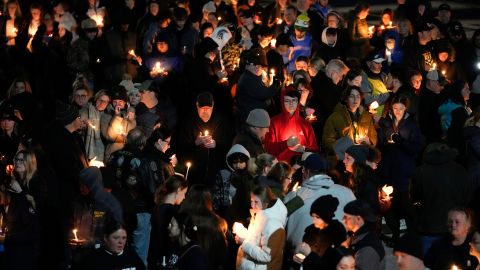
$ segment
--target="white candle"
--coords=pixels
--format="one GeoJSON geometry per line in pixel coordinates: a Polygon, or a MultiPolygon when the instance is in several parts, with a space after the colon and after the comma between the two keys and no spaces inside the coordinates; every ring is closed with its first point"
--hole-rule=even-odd
{"type": "Polygon", "coordinates": [[[74,240],[77,241],[79,240],[77,236],[77,232],[78,230],[77,229],[73,229],[72,231],[74,235],[74,240]]]}
{"type": "Polygon", "coordinates": [[[209,135],[209,131],[207,130],[204,131],[204,136],[208,136],[209,135]]]}
{"type": "Polygon", "coordinates": [[[385,185],[382,187],[382,191],[386,194],[387,197],[385,198],[390,199],[390,194],[394,193],[393,192],[393,188],[394,187],[385,185]]]}
{"type": "Polygon", "coordinates": [[[89,166],[94,167],[101,168],[99,167],[104,167],[104,163],[100,161],[97,161],[96,159],[97,157],[96,156],[89,162],[89,166]]]}
{"type": "Polygon", "coordinates": [[[232,232],[241,238],[246,239],[248,235],[248,231],[244,226],[242,223],[236,222],[235,222],[232,229],[232,232]]]}
{"type": "Polygon", "coordinates": [[[190,163],[192,162],[188,162],[186,163],[187,169],[185,177],[186,181],[188,178],[189,170],[192,164],[190,163]]]}

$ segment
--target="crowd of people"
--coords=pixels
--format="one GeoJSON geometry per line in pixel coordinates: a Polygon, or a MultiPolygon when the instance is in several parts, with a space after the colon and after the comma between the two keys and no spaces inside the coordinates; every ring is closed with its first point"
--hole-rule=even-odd
{"type": "Polygon", "coordinates": [[[397,0],[395,9],[383,9],[374,25],[368,2],[358,2],[344,15],[327,0],[131,0],[117,2],[98,0],[25,1],[5,0],[0,3],[0,263],[2,269],[352,269],[365,270],[387,269],[385,246],[393,247],[398,269],[480,269],[480,235],[476,229],[480,216],[480,29],[469,39],[449,3],[433,7],[430,0],[397,0]]]}

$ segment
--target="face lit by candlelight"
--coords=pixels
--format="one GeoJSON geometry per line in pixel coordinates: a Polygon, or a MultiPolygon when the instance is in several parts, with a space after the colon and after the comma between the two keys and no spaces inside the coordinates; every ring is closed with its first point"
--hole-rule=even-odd
{"type": "Polygon", "coordinates": [[[382,20],[382,24],[385,25],[389,25],[390,21],[391,23],[391,18],[389,14],[385,13],[387,14],[383,14],[381,20],[382,20]]]}
{"type": "Polygon", "coordinates": [[[133,92],[128,95],[129,101],[129,102],[132,106],[136,106],[140,101],[141,97],[141,94],[138,92],[133,92]]]}
{"type": "Polygon", "coordinates": [[[438,59],[442,62],[443,62],[447,61],[449,56],[448,52],[442,52],[438,53],[438,59]]]}
{"type": "Polygon", "coordinates": [[[26,91],[26,87],[24,82],[22,81],[18,81],[17,83],[16,81],[15,88],[15,94],[19,94],[24,92],[26,91]]]}
{"type": "Polygon", "coordinates": [[[386,40],[386,48],[390,50],[393,50],[395,47],[395,39],[390,38],[386,40]]]}
{"type": "Polygon", "coordinates": [[[110,101],[110,100],[109,96],[105,95],[101,95],[97,100],[96,99],[95,106],[98,111],[104,111],[107,107],[110,101]]]}
{"type": "Polygon", "coordinates": [[[200,119],[205,123],[209,121],[213,112],[213,106],[207,106],[199,107],[198,102],[197,104],[197,112],[200,119]]]}
{"type": "Polygon", "coordinates": [[[167,42],[163,41],[156,43],[157,49],[160,53],[165,53],[169,50],[169,46],[167,42]]]}
{"type": "Polygon", "coordinates": [[[323,229],[327,227],[328,225],[328,224],[324,222],[324,221],[321,217],[314,213],[312,213],[311,216],[313,225],[317,228],[319,229],[323,229]]]}
{"type": "Polygon", "coordinates": [[[360,106],[362,98],[360,93],[356,89],[352,89],[354,90],[351,90],[349,97],[348,95],[347,105],[350,111],[355,112],[360,106]]]}
{"type": "Polygon", "coordinates": [[[273,36],[260,36],[259,34],[258,39],[259,45],[263,48],[265,48],[269,46],[271,41],[272,41],[273,36]]]}
{"type": "Polygon", "coordinates": [[[257,196],[253,194],[251,194],[251,206],[252,212],[256,213],[264,209],[263,203],[262,203],[261,199],[257,196]]]}
{"type": "Polygon", "coordinates": [[[466,82],[465,84],[462,90],[461,89],[461,94],[464,100],[467,101],[469,100],[469,97],[471,92],[469,88],[469,86],[466,82]]]}
{"type": "Polygon", "coordinates": [[[465,212],[457,211],[451,211],[448,216],[448,226],[450,233],[454,239],[462,239],[466,238],[471,226],[471,223],[465,212]]]}
{"type": "Polygon", "coordinates": [[[338,17],[332,14],[330,15],[328,15],[327,20],[327,26],[331,28],[338,28],[338,24],[339,22],[338,17]]]}
{"type": "Polygon", "coordinates": [[[403,118],[406,110],[406,106],[402,103],[396,103],[392,105],[392,110],[394,115],[397,120],[399,120],[403,118]]]}
{"type": "Polygon", "coordinates": [[[176,205],[180,205],[183,201],[185,198],[187,190],[187,188],[178,188],[178,189],[175,194],[175,203],[176,205]]]}
{"type": "Polygon", "coordinates": [[[250,65],[246,65],[246,70],[247,70],[253,74],[257,76],[261,76],[264,69],[264,67],[260,65],[248,64],[250,65]]]}
{"type": "Polygon", "coordinates": [[[347,153],[345,153],[345,157],[343,161],[343,162],[345,166],[346,171],[350,173],[353,173],[353,165],[355,161],[354,158],[347,153]]]}
{"type": "Polygon", "coordinates": [[[117,254],[123,251],[126,243],[127,238],[127,234],[125,230],[123,229],[118,229],[118,230],[109,235],[104,237],[105,245],[107,249],[113,253],[117,254]]]}
{"type": "Polygon", "coordinates": [[[208,37],[212,37],[211,36],[213,32],[213,28],[211,27],[207,27],[209,28],[205,28],[203,32],[203,36],[204,38],[208,37]]]}
{"type": "Polygon", "coordinates": [[[422,76],[420,75],[413,75],[410,80],[410,83],[412,87],[416,90],[420,90],[421,85],[422,81],[422,76]]]}
{"type": "Polygon", "coordinates": [[[88,101],[88,94],[87,90],[83,89],[79,89],[75,91],[74,96],[74,102],[80,107],[82,107],[86,105],[88,101]]]}
{"type": "Polygon", "coordinates": [[[342,258],[339,262],[336,267],[336,270],[353,270],[355,269],[356,263],[354,258],[352,255],[348,255],[343,257],[342,258]]]}
{"type": "Polygon", "coordinates": [[[295,112],[298,106],[298,98],[296,97],[285,96],[284,99],[284,107],[287,112],[291,115],[293,115],[295,112]]]}
{"type": "Polygon", "coordinates": [[[32,8],[30,11],[31,16],[33,21],[39,21],[40,19],[41,14],[41,10],[36,8],[32,8]]]}

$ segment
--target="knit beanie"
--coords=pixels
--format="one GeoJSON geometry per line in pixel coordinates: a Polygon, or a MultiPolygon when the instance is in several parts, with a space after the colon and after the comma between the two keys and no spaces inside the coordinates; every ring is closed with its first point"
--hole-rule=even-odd
{"type": "Polygon", "coordinates": [[[339,200],[331,195],[326,195],[320,197],[312,203],[310,211],[310,214],[315,214],[319,216],[325,223],[329,224],[332,220],[335,214],[335,212],[339,204],[339,200]]]}
{"type": "Polygon", "coordinates": [[[115,85],[117,86],[113,86],[110,92],[110,96],[112,101],[115,100],[122,100],[126,102],[128,102],[128,97],[127,92],[124,86],[120,85],[115,85]]]}
{"type": "Polygon", "coordinates": [[[252,127],[269,128],[270,124],[270,118],[268,114],[268,112],[263,109],[253,109],[249,114],[246,120],[246,123],[252,127]]]}
{"type": "Polygon", "coordinates": [[[348,147],[346,151],[345,152],[354,158],[356,163],[363,164],[367,161],[368,156],[369,152],[368,146],[364,145],[353,145],[349,147],[348,147]]]}
{"type": "Polygon", "coordinates": [[[72,105],[67,104],[60,101],[56,101],[56,119],[60,121],[64,126],[68,125],[75,121],[76,118],[79,117],[79,112],[78,108],[72,105]]]}
{"type": "Polygon", "coordinates": [[[333,146],[336,156],[337,155],[339,160],[343,160],[344,158],[344,154],[346,150],[347,149],[354,144],[350,137],[346,136],[344,136],[336,141],[333,146]]]}
{"type": "Polygon", "coordinates": [[[394,252],[397,251],[403,252],[415,257],[423,261],[424,258],[423,253],[422,247],[422,243],[421,239],[417,236],[413,234],[409,233],[406,233],[399,239],[394,248],[394,252]]]}

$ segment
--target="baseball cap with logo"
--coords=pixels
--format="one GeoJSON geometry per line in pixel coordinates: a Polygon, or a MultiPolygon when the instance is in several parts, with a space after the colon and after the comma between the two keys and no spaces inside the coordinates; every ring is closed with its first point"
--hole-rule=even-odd
{"type": "Polygon", "coordinates": [[[302,13],[303,14],[298,15],[294,25],[295,28],[301,30],[305,31],[308,29],[309,25],[310,19],[307,15],[302,13]]]}

